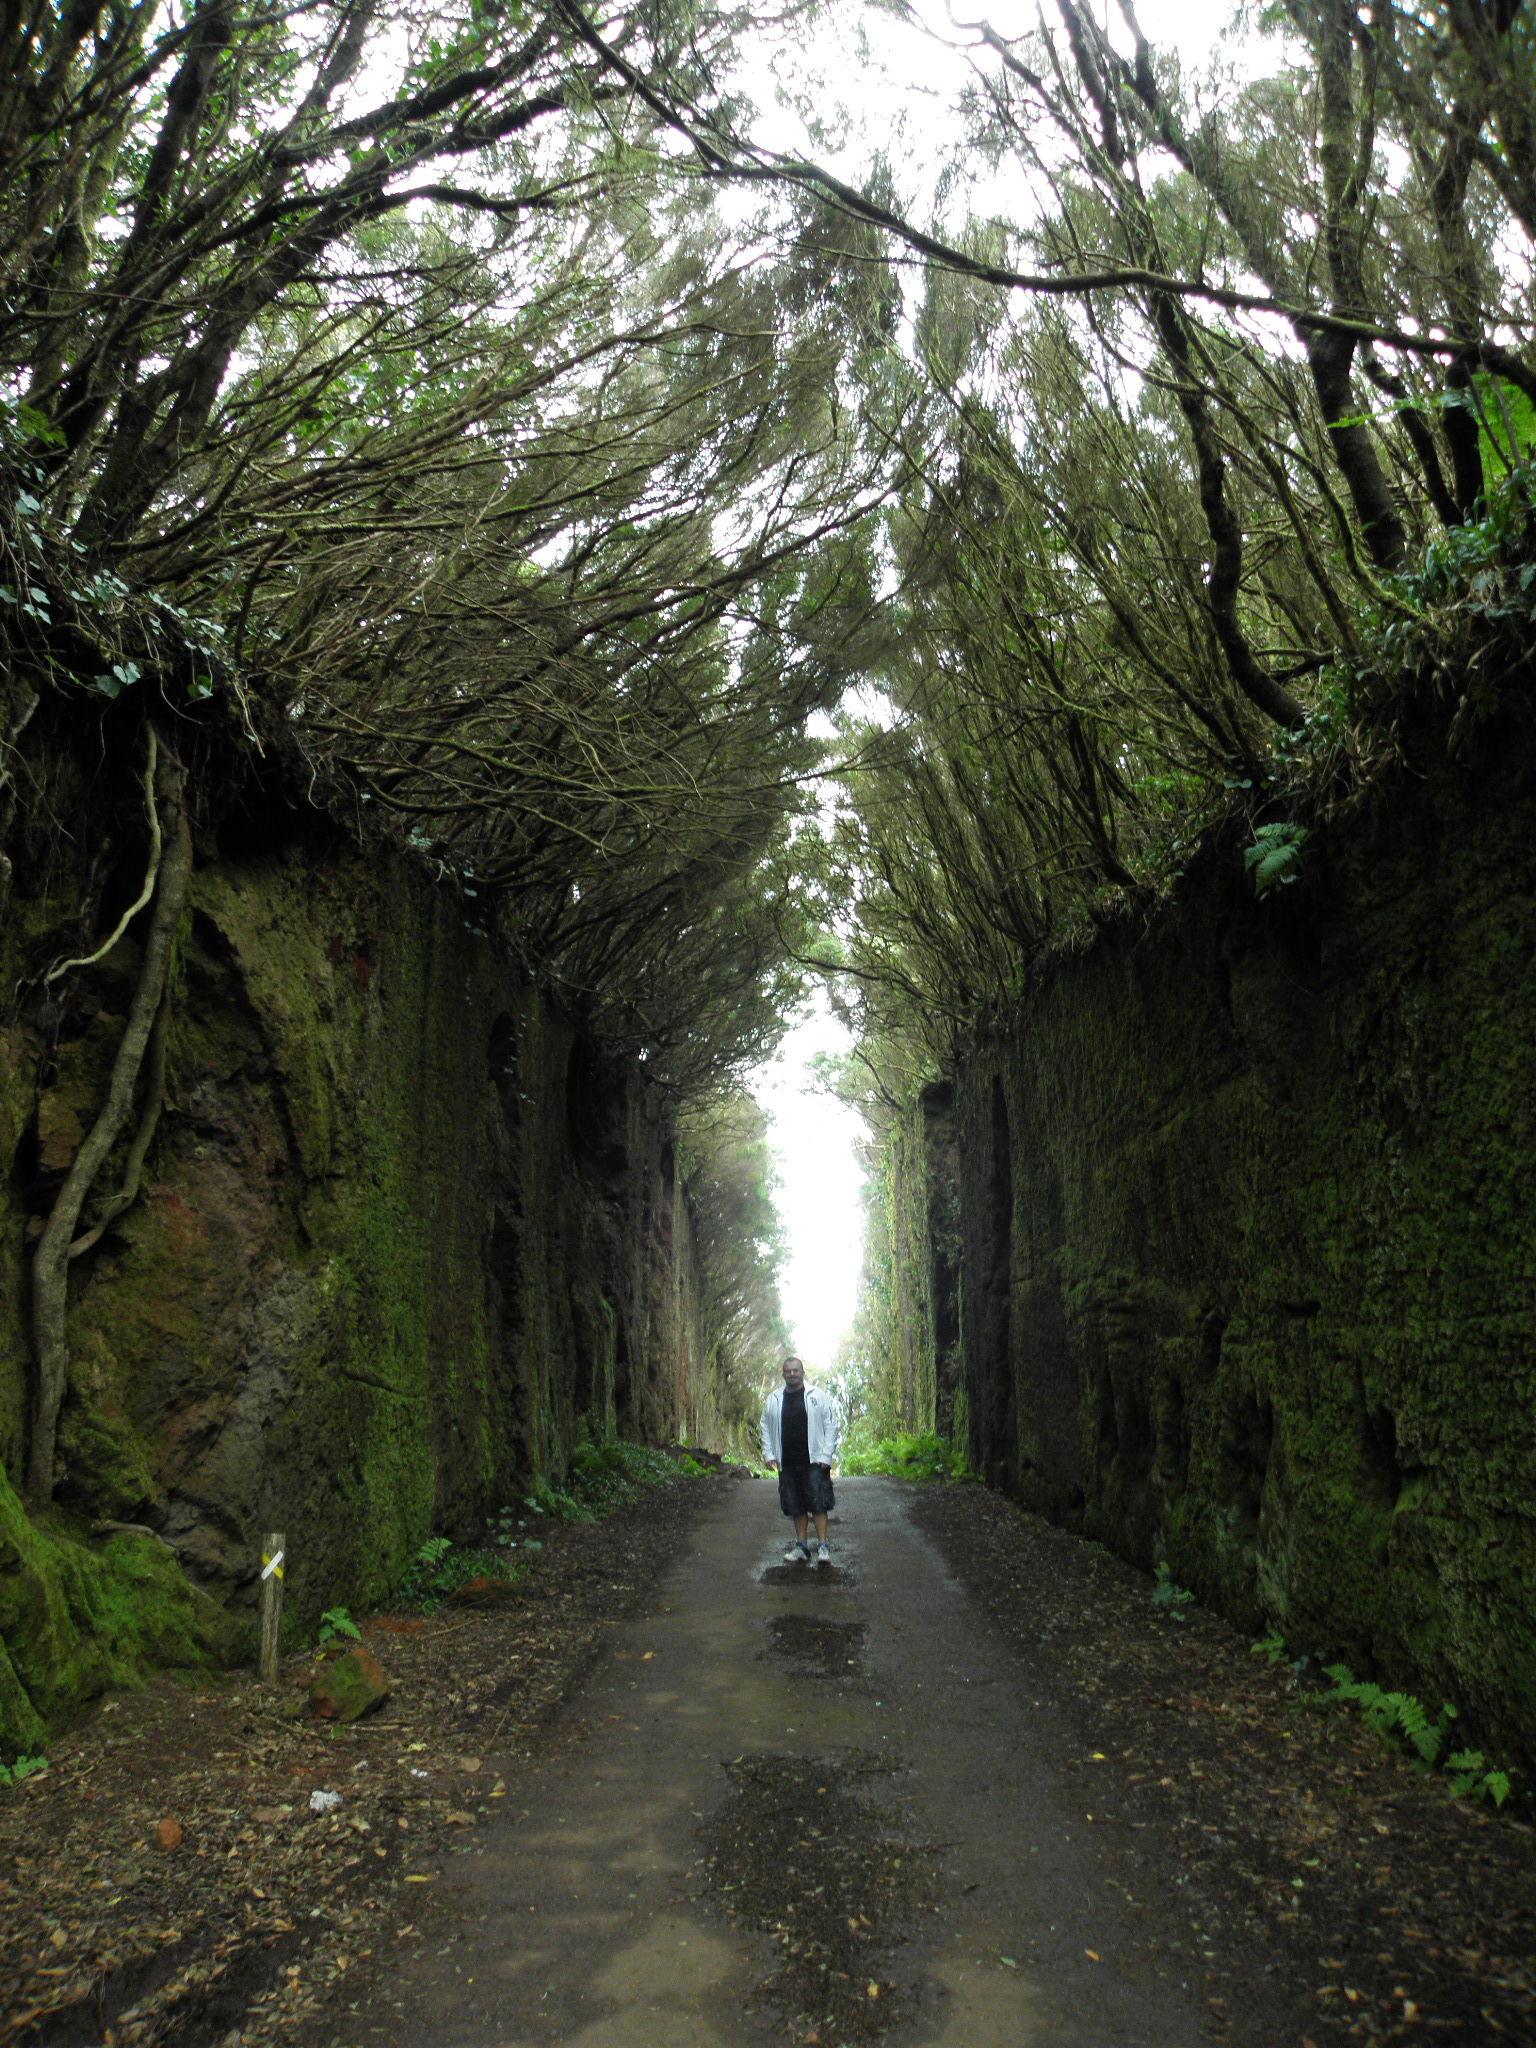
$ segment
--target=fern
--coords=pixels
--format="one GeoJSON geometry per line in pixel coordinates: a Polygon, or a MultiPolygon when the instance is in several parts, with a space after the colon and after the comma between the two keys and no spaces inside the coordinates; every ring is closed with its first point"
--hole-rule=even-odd
{"type": "Polygon", "coordinates": [[[1405,1739],[1427,1765],[1433,1766],[1439,1758],[1448,1723],[1456,1719],[1456,1710],[1447,1703],[1443,1709],[1443,1722],[1433,1721],[1423,1703],[1414,1695],[1398,1691],[1387,1691],[1372,1681],[1355,1679],[1346,1665],[1336,1664],[1325,1667],[1325,1675],[1333,1681],[1333,1692],[1325,1697],[1355,1706],[1370,1727],[1385,1739],[1405,1739]]]}
{"type": "Polygon", "coordinates": [[[1262,897],[1273,887],[1294,882],[1299,877],[1301,850],[1309,835],[1306,827],[1289,822],[1279,821],[1255,827],[1254,842],[1244,853],[1244,866],[1252,873],[1256,895],[1262,897]]]}
{"type": "Polygon", "coordinates": [[[321,1614],[317,1642],[321,1646],[342,1638],[361,1640],[361,1631],[345,1606],[337,1606],[321,1614]]]}
{"type": "Polygon", "coordinates": [[[1391,1705],[1397,1725],[1423,1760],[1432,1766],[1437,1759],[1441,1745],[1441,1730],[1430,1720],[1422,1703],[1413,1695],[1394,1693],[1386,1696],[1386,1701],[1391,1705]]]}
{"type": "Polygon", "coordinates": [[[1474,1796],[1488,1799],[1497,1807],[1502,1807],[1509,1798],[1512,1787],[1512,1773],[1488,1767],[1485,1755],[1480,1750],[1462,1750],[1447,1757],[1445,1768],[1450,1777],[1451,1789],[1458,1796],[1474,1796]]]}
{"type": "MultiPolygon", "coordinates": [[[[1406,1740],[1428,1769],[1441,1763],[1454,1795],[1482,1797],[1501,1808],[1511,1795],[1513,1772],[1490,1768],[1482,1751],[1464,1748],[1443,1756],[1459,1713],[1454,1704],[1443,1702],[1439,1720],[1432,1719],[1424,1704],[1413,1694],[1385,1690],[1372,1681],[1356,1679],[1345,1664],[1335,1663],[1322,1668],[1333,1689],[1305,1696],[1314,1704],[1345,1704],[1355,1707],[1373,1730],[1385,1740],[1406,1740]]],[[[1278,1632],[1252,1646],[1253,1653],[1265,1655],[1273,1664],[1284,1658],[1284,1644],[1278,1632]]]]}

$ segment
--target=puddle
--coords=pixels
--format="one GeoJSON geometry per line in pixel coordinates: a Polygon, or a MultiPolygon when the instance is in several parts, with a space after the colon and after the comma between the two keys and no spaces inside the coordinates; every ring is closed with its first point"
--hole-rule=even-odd
{"type": "Polygon", "coordinates": [[[868,1628],[864,1622],[836,1622],[813,1614],[791,1613],[774,1616],[768,1623],[772,1651],[791,1660],[811,1675],[844,1680],[859,1674],[868,1628]]]}
{"type": "Polygon", "coordinates": [[[847,1590],[858,1583],[853,1572],[837,1562],[824,1566],[796,1562],[773,1564],[761,1570],[758,1576],[760,1583],[771,1586],[793,1586],[815,1591],[847,1590]]]}

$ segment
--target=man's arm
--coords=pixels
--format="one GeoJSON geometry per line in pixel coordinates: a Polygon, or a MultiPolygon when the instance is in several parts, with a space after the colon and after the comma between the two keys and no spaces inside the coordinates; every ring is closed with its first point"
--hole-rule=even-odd
{"type": "Polygon", "coordinates": [[[817,1399],[825,1417],[826,1457],[819,1461],[828,1471],[836,1461],[840,1432],[840,1415],[836,1404],[830,1397],[818,1392],[817,1399]]]}

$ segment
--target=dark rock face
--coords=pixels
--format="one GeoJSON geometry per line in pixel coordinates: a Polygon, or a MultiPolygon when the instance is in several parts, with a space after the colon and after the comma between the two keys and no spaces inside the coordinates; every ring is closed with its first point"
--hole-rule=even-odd
{"type": "MultiPolygon", "coordinates": [[[[298,1615],[383,1599],[431,1531],[459,1537],[540,1476],[561,1477],[581,1429],[660,1440],[720,1434],[701,1339],[687,1204],[677,1180],[667,1112],[638,1074],[605,1060],[465,920],[463,906],[400,857],[362,854],[338,832],[277,817],[265,841],[245,820],[238,841],[204,821],[171,1013],[165,1104],[142,1196],[76,1266],[70,1311],[73,1387],[61,1417],[57,1509],[83,1526],[105,1517],[153,1528],[220,1607],[251,1605],[264,1531],[288,1536],[287,1598],[298,1615]]],[[[0,1220],[0,1460],[19,1485],[30,1396],[25,1290],[28,1215],[44,1212],[99,1098],[136,968],[133,932],[98,965],[72,978],[45,1017],[35,995],[0,1020],[0,1140],[12,1165],[0,1220]]],[[[68,951],[89,881],[83,793],[74,848],[17,847],[0,963],[9,989],[68,951]]],[[[8,1642],[14,1677],[55,1716],[69,1685],[30,1671],[27,1645],[8,1642]]],[[[35,1547],[0,1559],[0,1576],[46,1569],[35,1547]]],[[[128,777],[122,830],[136,825],[128,777]]]]}
{"type": "Polygon", "coordinates": [[[1536,1754],[1536,1237],[1536,796],[1520,736],[1474,769],[1426,757],[1379,811],[1346,819],[1308,849],[1308,878],[1257,903],[1243,880],[1240,847],[1213,848],[1150,933],[1111,937],[1046,974],[1009,1023],[975,1048],[956,1079],[966,1394],[976,1461],[1031,1506],[1084,1529],[1146,1566],[1166,1556],[1176,1578],[1242,1624],[1462,1710],[1492,1748],[1536,1754]]]}

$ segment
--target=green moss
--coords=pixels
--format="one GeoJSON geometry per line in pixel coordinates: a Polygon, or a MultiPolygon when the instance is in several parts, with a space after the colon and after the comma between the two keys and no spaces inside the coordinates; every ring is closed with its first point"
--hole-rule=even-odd
{"type": "MultiPolygon", "coordinates": [[[[200,870],[194,881],[194,901],[231,951],[251,1017],[260,1019],[259,1033],[280,1057],[286,1113],[294,1146],[306,1172],[318,1174],[330,1167],[335,1147],[337,1110],[349,1091],[345,1082],[360,1049],[352,1032],[338,1026],[349,1013],[325,999],[338,978],[327,948],[334,938],[296,884],[301,880],[288,865],[276,862],[231,874],[219,869],[200,870]]],[[[200,1013],[195,1004],[180,1028],[198,1029],[200,1013]]],[[[349,905],[343,929],[350,931],[358,909],[349,905]]],[[[221,1016],[217,1028],[223,1045],[229,1022],[221,1016]]],[[[221,966],[214,960],[204,969],[217,977],[221,966]]],[[[196,975],[200,962],[189,959],[188,976],[196,975]]]]}
{"type": "Polygon", "coordinates": [[[377,984],[388,990],[392,1022],[387,1045],[372,1049],[352,1088],[357,1113],[351,1169],[323,1220],[330,1255],[324,1279],[328,1308],[310,1352],[290,1365],[291,1400],[277,1432],[273,1453],[305,1477],[293,1490],[316,1503],[310,1527],[289,1532],[297,1548],[292,1596],[306,1613],[340,1596],[360,1606],[386,1598],[453,1499],[471,1516],[499,1489],[510,1490],[504,1424],[499,1417],[481,1257],[486,1206],[482,1161],[464,1150],[468,1117],[484,1088],[484,1033],[475,1022],[475,991],[445,972],[430,920],[407,904],[395,905],[388,937],[376,944],[377,984]]]}
{"type": "Polygon", "coordinates": [[[1089,1526],[1144,1565],[1164,1554],[1176,1576],[1243,1626],[1270,1629],[1428,1699],[1453,1698],[1490,1750],[1536,1758],[1536,1531],[1528,1491],[1536,1460],[1536,1253],[1529,1222],[1536,1196],[1536,954],[1536,841],[1526,759],[1513,749],[1506,760],[1426,762],[1370,814],[1359,810],[1330,829],[1328,869],[1288,908],[1242,905],[1215,866],[1132,945],[1109,938],[1044,972],[1001,1042],[979,1043],[957,1080],[968,1209],[966,1312],[978,1336],[972,1388],[981,1460],[1043,1509],[1089,1526]],[[997,1245],[990,1120],[1001,1088],[1021,1133],[1007,1243],[997,1245]],[[1077,1455],[1043,1461],[1063,1409],[1077,1422],[1077,1455]],[[1006,1313],[989,1297],[1006,1274],[1006,1313]]]}
{"type": "Polygon", "coordinates": [[[250,1632],[189,1583],[171,1552],[154,1538],[123,1533],[95,1548],[63,1530],[31,1523],[12,1488],[0,1476],[0,1750],[10,1755],[38,1748],[86,1702],[111,1688],[137,1685],[150,1670],[205,1670],[233,1664],[252,1654],[250,1632]]]}
{"type": "MultiPolygon", "coordinates": [[[[250,1597],[261,1539],[280,1527],[289,1546],[288,1613],[303,1628],[326,1607],[385,1598],[431,1530],[470,1531],[533,1475],[562,1478],[580,1430],[658,1435],[678,1426],[686,1349],[703,1373],[698,1311],[649,1212],[665,1135],[635,1076],[619,1078],[613,1102],[633,1164],[588,1175],[572,1154],[566,1092],[573,1032],[460,924],[455,904],[404,862],[365,866],[314,830],[236,867],[200,867],[173,1003],[169,1095],[143,1197],[77,1272],[70,1318],[75,1383],[63,1417],[61,1502],[86,1516],[153,1520],[169,1505],[189,1524],[184,1543],[236,1602],[250,1597]]],[[[129,1681],[157,1642],[182,1661],[175,1614],[151,1585],[137,1631],[113,1604],[138,1567],[59,1525],[28,1535],[25,1559],[6,1575],[9,1655],[0,1672],[7,1728],[58,1718],[102,1686],[129,1681]]],[[[26,1340],[17,1315],[25,1221],[0,1193],[0,1360],[0,1440],[13,1474],[25,1443],[26,1340]]],[[[35,1090],[35,1048],[0,1044],[15,1086],[0,1086],[0,1135],[22,1144],[35,1090]]],[[[78,1041],[67,1086],[96,1087],[117,1026],[108,1004],[92,1042],[78,1041]]],[[[74,916],[77,891],[46,911],[55,920],[74,916]]],[[[715,1412],[714,1395],[693,1396],[695,1418],[715,1412]]],[[[168,1553],[132,1538],[155,1570],[168,1553]]]]}
{"type": "Polygon", "coordinates": [[[143,1517],[157,1500],[158,1490],[143,1439],[116,1407],[77,1398],[66,1407],[60,1421],[59,1454],[69,1497],[88,1504],[91,1513],[100,1519],[132,1521],[143,1517]]]}
{"type": "Polygon", "coordinates": [[[881,1142],[867,1199],[867,1234],[859,1313],[861,1350],[867,1362],[864,1390],[868,1430],[875,1438],[934,1430],[937,1420],[937,1353],[934,1317],[929,1171],[922,1100],[916,1097],[894,1116],[881,1142]]]}

